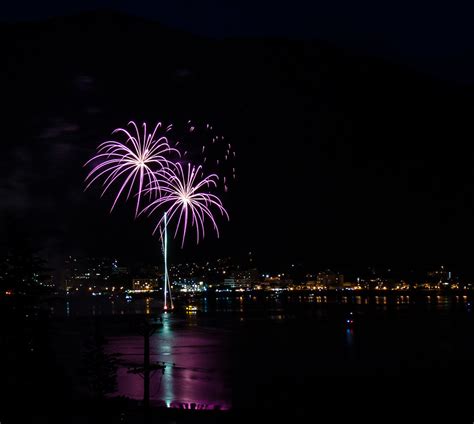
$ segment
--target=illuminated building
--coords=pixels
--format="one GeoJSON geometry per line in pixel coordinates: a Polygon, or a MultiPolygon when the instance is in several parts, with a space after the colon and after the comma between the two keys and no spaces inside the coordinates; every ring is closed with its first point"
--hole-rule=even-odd
{"type": "Polygon", "coordinates": [[[327,289],[331,289],[342,288],[344,281],[344,275],[328,270],[323,272],[319,272],[316,279],[316,286],[323,287],[327,289]]]}
{"type": "Polygon", "coordinates": [[[157,278],[137,278],[132,280],[132,286],[134,291],[152,291],[158,288],[159,283],[159,279],[157,278]]]}
{"type": "Polygon", "coordinates": [[[124,286],[128,280],[128,268],[119,265],[116,259],[107,258],[81,257],[68,256],[65,260],[64,264],[63,279],[63,286],[68,291],[73,291],[88,290],[89,287],[101,287],[124,286]]]}
{"type": "Polygon", "coordinates": [[[233,289],[237,287],[237,283],[235,278],[233,277],[229,277],[231,278],[225,278],[223,282],[223,286],[226,288],[230,288],[233,289]]]}

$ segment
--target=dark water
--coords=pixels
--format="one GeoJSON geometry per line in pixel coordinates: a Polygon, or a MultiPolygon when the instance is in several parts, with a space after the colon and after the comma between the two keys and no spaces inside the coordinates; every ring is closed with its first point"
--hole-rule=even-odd
{"type": "MultiPolygon", "coordinates": [[[[175,407],[195,403],[199,408],[256,409],[294,408],[299,411],[339,408],[342,403],[346,408],[373,407],[395,408],[399,412],[414,406],[418,408],[439,408],[440,413],[455,409],[469,414],[474,392],[467,383],[474,377],[474,323],[471,296],[430,294],[405,296],[388,295],[384,296],[304,295],[283,293],[278,295],[268,294],[233,296],[196,300],[199,313],[189,314],[175,312],[163,316],[163,324],[151,338],[152,361],[166,362],[165,373],[157,372],[151,380],[151,397],[155,403],[175,407]]],[[[137,314],[152,318],[160,316],[159,301],[139,299],[128,302],[121,300],[97,299],[92,303],[72,299],[63,309],[53,311],[70,319],[83,314],[108,316],[110,320],[121,317],[122,324],[110,331],[108,350],[122,354],[122,363],[118,377],[118,393],[139,400],[143,394],[143,381],[140,376],[128,373],[128,368],[143,357],[143,338],[123,326],[123,319],[137,314]]]]}
{"type": "MultiPolygon", "coordinates": [[[[194,403],[198,409],[227,409],[231,407],[230,364],[231,354],[228,331],[217,327],[206,327],[204,323],[198,324],[191,319],[185,320],[168,313],[163,319],[163,325],[150,339],[150,362],[164,362],[166,366],[164,372],[158,371],[151,380],[150,391],[151,400],[172,407],[179,407],[183,405],[187,407],[194,403]]],[[[143,337],[139,336],[127,335],[110,337],[108,349],[112,352],[120,352],[129,363],[138,362],[143,359],[143,337]]],[[[136,399],[143,399],[143,379],[139,375],[128,373],[126,367],[121,367],[118,374],[118,393],[136,399]]]]}

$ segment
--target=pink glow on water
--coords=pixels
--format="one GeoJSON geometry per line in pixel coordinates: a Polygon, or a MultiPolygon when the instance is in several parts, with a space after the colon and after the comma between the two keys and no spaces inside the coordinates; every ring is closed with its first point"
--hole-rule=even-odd
{"type": "MultiPolygon", "coordinates": [[[[159,405],[165,405],[172,408],[189,408],[193,402],[198,409],[227,409],[231,408],[230,371],[230,345],[226,334],[223,330],[179,323],[171,316],[166,316],[162,327],[150,340],[150,363],[165,362],[166,366],[164,373],[160,371],[154,374],[150,382],[150,395],[152,403],[159,405]]],[[[117,394],[139,400],[143,398],[143,380],[141,376],[127,372],[128,367],[143,360],[143,338],[135,335],[123,336],[108,338],[108,351],[122,354],[124,365],[118,369],[118,386],[117,394]]]]}

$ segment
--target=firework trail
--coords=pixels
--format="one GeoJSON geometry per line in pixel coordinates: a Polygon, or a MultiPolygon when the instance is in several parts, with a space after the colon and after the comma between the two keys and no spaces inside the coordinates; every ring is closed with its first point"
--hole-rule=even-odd
{"type": "MultiPolygon", "coordinates": [[[[127,201],[131,195],[137,196],[135,216],[139,213],[142,194],[145,187],[153,186],[154,190],[148,190],[150,201],[160,193],[160,182],[156,175],[156,171],[166,168],[170,165],[169,155],[175,154],[180,155],[177,149],[169,145],[167,135],[157,135],[163,124],[158,123],[152,132],[148,132],[146,123],[142,123],[142,133],[135,122],[131,121],[127,124],[131,129],[118,128],[111,133],[123,136],[124,141],[116,140],[106,141],[98,146],[97,153],[84,166],[98,162],[86,177],[87,189],[98,180],[103,179],[101,197],[116,183],[118,188],[111,210],[112,211],[120,198],[126,194],[127,201]]],[[[172,129],[170,125],[162,132],[166,133],[172,129]]]]}
{"type": "Polygon", "coordinates": [[[175,222],[176,228],[174,234],[175,239],[180,231],[182,235],[182,248],[187,234],[192,227],[195,231],[197,244],[205,235],[205,223],[208,219],[212,225],[219,238],[219,232],[213,210],[217,210],[221,215],[230,218],[219,197],[209,192],[209,188],[217,186],[218,177],[215,173],[204,177],[201,166],[193,166],[189,163],[185,167],[179,162],[159,171],[156,175],[157,182],[153,182],[151,187],[144,190],[145,194],[156,189],[153,184],[159,184],[162,193],[139,213],[148,213],[149,216],[159,210],[164,212],[155,227],[153,233],[162,228],[166,215],[168,223],[175,222]]]}

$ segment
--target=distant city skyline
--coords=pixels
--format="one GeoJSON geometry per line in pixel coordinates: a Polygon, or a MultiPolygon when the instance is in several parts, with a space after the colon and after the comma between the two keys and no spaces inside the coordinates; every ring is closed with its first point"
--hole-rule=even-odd
{"type": "MultiPolygon", "coordinates": [[[[200,281],[206,284],[228,284],[234,288],[243,282],[251,287],[267,280],[287,284],[308,284],[312,281],[314,286],[339,286],[371,288],[395,287],[401,284],[427,284],[438,287],[441,283],[456,284],[472,284],[474,281],[465,275],[442,265],[412,270],[408,269],[367,266],[351,267],[319,267],[309,264],[305,266],[294,264],[273,271],[261,266],[257,262],[228,257],[200,262],[173,263],[169,269],[171,282],[188,281],[194,284],[200,281]]],[[[126,263],[113,258],[98,258],[67,256],[60,271],[63,279],[61,286],[67,279],[86,286],[90,283],[130,287],[133,281],[158,281],[163,278],[163,263],[126,263]]]]}

